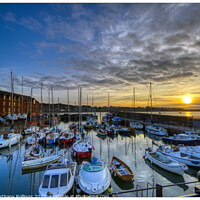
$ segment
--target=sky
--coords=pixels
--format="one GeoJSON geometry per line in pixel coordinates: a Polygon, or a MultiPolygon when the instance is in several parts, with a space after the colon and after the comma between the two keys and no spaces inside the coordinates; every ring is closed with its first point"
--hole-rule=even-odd
{"type": "Polygon", "coordinates": [[[0,3],[0,10],[0,90],[11,91],[10,71],[14,73],[14,89],[15,93],[21,93],[22,75],[24,80],[24,94],[30,95],[31,86],[33,90],[33,96],[40,101],[40,84],[43,83],[43,101],[48,103],[48,90],[52,85],[54,89],[54,102],[67,103],[67,86],[69,89],[71,105],[77,103],[77,86],[82,86],[83,104],[87,104],[87,94],[90,106],[94,95],[94,106],[106,106],[108,93],[110,97],[110,106],[132,106],[133,88],[135,88],[136,106],[148,106],[149,85],[152,81],[153,95],[154,99],[153,106],[164,107],[200,108],[200,81],[199,77],[200,69],[200,4],[177,3],[179,4],[169,3],[164,4],[156,3],[131,3],[127,4],[117,3],[66,3],[62,4],[48,3],[8,3],[0,3]],[[192,104],[188,105],[183,104],[182,99],[189,95],[192,99],[192,104]]]}

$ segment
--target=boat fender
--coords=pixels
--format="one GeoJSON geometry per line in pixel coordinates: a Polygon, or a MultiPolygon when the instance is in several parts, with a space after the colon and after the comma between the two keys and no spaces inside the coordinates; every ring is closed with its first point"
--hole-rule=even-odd
{"type": "Polygon", "coordinates": [[[51,192],[47,192],[47,196],[52,197],[53,197],[53,194],[51,192]]]}
{"type": "Polygon", "coordinates": [[[74,156],[76,156],[76,152],[74,152],[74,156]]]}
{"type": "Polygon", "coordinates": [[[145,159],[145,155],[143,155],[143,159],[145,159]]]}
{"type": "Polygon", "coordinates": [[[197,176],[199,183],[200,181],[200,171],[198,171],[197,176]]]}
{"type": "Polygon", "coordinates": [[[112,193],[113,189],[111,185],[108,187],[108,193],[112,193]]]}

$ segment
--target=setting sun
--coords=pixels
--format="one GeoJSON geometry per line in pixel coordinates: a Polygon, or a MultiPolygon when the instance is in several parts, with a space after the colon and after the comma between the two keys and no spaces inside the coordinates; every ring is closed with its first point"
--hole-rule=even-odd
{"type": "Polygon", "coordinates": [[[193,100],[189,97],[185,97],[183,100],[183,103],[188,104],[190,104],[192,101],[193,100]]]}

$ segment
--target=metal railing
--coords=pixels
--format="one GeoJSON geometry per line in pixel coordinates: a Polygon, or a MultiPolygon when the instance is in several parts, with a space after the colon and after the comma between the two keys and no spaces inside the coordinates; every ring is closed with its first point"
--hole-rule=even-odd
{"type": "Polygon", "coordinates": [[[100,197],[107,196],[111,196],[118,197],[119,194],[131,193],[136,192],[136,196],[138,197],[138,192],[141,192],[141,196],[143,197],[143,191],[147,191],[147,195],[148,197],[148,192],[149,190],[153,190],[152,194],[152,198],[154,194],[154,189],[156,192],[156,197],[163,197],[163,188],[176,186],[188,184],[199,183],[199,181],[192,181],[190,182],[184,182],[173,184],[165,185],[163,186],[157,183],[156,186],[152,186],[149,182],[148,184],[147,182],[147,188],[142,188],[138,185],[137,184],[136,189],[132,190],[128,190],[116,192],[106,194],[98,195],[100,197]],[[148,187],[149,185],[152,187],[148,187]]]}

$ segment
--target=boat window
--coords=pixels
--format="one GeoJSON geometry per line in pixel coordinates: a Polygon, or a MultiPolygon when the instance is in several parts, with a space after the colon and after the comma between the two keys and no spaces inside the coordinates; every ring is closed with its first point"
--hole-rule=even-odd
{"type": "Polygon", "coordinates": [[[70,180],[71,175],[69,170],[68,172],[68,184],[70,180]]]}
{"type": "Polygon", "coordinates": [[[63,174],[61,174],[60,186],[62,187],[67,185],[67,173],[63,174]]]}
{"type": "Polygon", "coordinates": [[[42,188],[48,188],[49,183],[50,175],[45,175],[44,178],[42,188]]]}
{"type": "Polygon", "coordinates": [[[85,165],[84,163],[83,169],[84,171],[91,172],[97,172],[101,171],[105,168],[103,163],[98,163],[94,165],[90,164],[91,163],[86,163],[85,165]]]}
{"type": "Polygon", "coordinates": [[[52,175],[50,188],[57,188],[58,186],[58,175],[52,175]]]}

